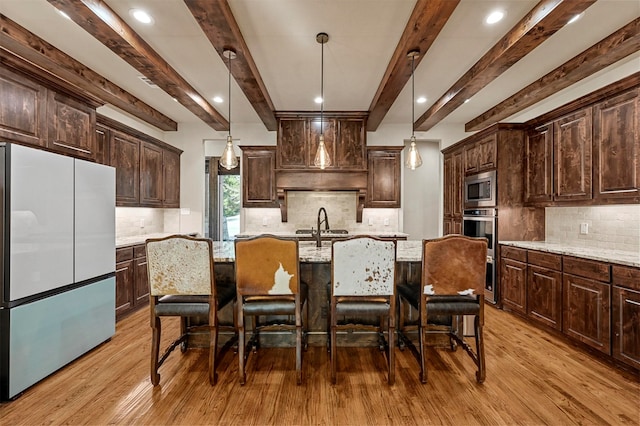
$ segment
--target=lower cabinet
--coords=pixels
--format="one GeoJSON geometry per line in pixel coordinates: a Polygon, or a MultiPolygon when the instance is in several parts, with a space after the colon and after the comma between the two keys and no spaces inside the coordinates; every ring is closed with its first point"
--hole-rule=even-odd
{"type": "Polygon", "coordinates": [[[614,358],[640,370],[640,269],[613,265],[612,270],[612,279],[613,283],[612,292],[612,354],[614,358]]]}
{"type": "Polygon", "coordinates": [[[143,244],[130,247],[116,248],[116,320],[120,319],[126,315],[148,304],[149,292],[149,288],[147,272],[145,246],[143,244]]]}
{"type": "Polygon", "coordinates": [[[527,264],[519,261],[503,257],[501,264],[501,290],[503,306],[505,310],[513,311],[522,314],[526,314],[527,310],[526,301],[527,295],[526,291],[527,275],[527,264]]]}
{"type": "Polygon", "coordinates": [[[562,275],[562,259],[561,255],[530,251],[528,256],[527,279],[527,313],[528,317],[547,326],[558,330],[562,330],[562,286],[563,282],[562,275]]]}

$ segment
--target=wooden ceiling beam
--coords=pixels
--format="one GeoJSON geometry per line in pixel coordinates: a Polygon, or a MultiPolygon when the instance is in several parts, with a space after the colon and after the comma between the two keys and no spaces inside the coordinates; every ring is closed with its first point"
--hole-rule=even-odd
{"type": "Polygon", "coordinates": [[[367,131],[375,131],[411,77],[411,63],[407,55],[410,50],[419,50],[420,55],[414,59],[416,68],[437,37],[459,3],[459,0],[418,0],[409,19],[369,108],[369,116],[367,122],[367,131]]]}
{"type": "Polygon", "coordinates": [[[44,79],[62,80],[74,87],[80,92],[88,94],[100,100],[102,104],[109,103],[138,118],[162,130],[169,131],[177,131],[177,123],[126,91],[37,36],[3,15],[0,15],[0,48],[11,54],[23,59],[39,69],[44,79]]]}
{"type": "Polygon", "coordinates": [[[640,50],[640,17],[636,19],[571,59],[536,81],[465,124],[465,131],[469,132],[483,129],[522,110],[575,83],[640,50]]]}
{"type": "Polygon", "coordinates": [[[250,52],[228,3],[226,0],[184,0],[187,6],[210,42],[226,64],[227,60],[223,55],[224,50],[230,48],[235,51],[236,57],[231,63],[231,73],[248,100],[268,130],[277,131],[277,123],[274,112],[275,108],[250,52]]]}
{"type": "Polygon", "coordinates": [[[422,115],[414,124],[414,129],[420,131],[426,131],[430,129],[469,99],[476,94],[517,62],[532,51],[565,25],[574,16],[581,13],[597,0],[542,0],[503,37],[422,115]]]}
{"type": "Polygon", "coordinates": [[[214,129],[220,131],[228,130],[229,124],[226,118],[207,102],[205,97],[201,95],[144,40],[102,0],[46,0],[58,9],[65,12],[73,21],[137,70],[207,124],[214,129]]]}

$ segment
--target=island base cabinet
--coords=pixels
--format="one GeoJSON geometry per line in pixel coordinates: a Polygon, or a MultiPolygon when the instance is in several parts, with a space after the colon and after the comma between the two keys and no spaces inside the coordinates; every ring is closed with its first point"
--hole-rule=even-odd
{"type": "Polygon", "coordinates": [[[607,283],[563,273],[563,323],[562,330],[566,335],[606,354],[611,355],[610,299],[611,286],[607,283]]]}
{"type": "Polygon", "coordinates": [[[613,334],[613,357],[637,369],[640,369],[640,291],[636,291],[615,286],[612,289],[613,295],[613,325],[614,329],[613,334]]]}

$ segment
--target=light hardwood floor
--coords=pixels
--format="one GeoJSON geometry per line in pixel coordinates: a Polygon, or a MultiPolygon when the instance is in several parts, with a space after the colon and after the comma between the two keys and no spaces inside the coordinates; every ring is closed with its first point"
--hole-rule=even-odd
{"type": "MultiPolygon", "coordinates": [[[[304,382],[302,386],[295,385],[295,355],[293,349],[263,349],[249,359],[246,386],[240,386],[237,377],[237,360],[231,350],[221,359],[218,385],[210,387],[206,373],[206,352],[202,350],[174,351],[161,369],[161,385],[154,389],[149,380],[150,331],[147,308],[117,323],[117,334],[109,341],[32,387],[14,401],[0,404],[0,424],[161,424],[282,425],[393,424],[406,425],[445,424],[465,425],[482,424],[589,424],[640,425],[640,377],[614,368],[591,357],[561,340],[527,324],[511,314],[487,306],[486,321],[487,380],[483,385],[476,384],[472,362],[463,351],[432,350],[429,362],[429,383],[423,385],[418,381],[417,363],[409,351],[397,352],[396,385],[387,386],[384,359],[378,348],[340,348],[338,352],[338,384],[331,386],[328,356],[324,348],[310,347],[303,360],[304,382]]],[[[166,321],[163,336],[174,335],[179,324],[175,321],[166,321]]]]}

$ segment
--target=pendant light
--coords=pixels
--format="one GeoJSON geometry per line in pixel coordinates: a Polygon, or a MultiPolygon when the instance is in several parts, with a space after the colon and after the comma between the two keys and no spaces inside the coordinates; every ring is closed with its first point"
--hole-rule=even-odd
{"type": "Polygon", "coordinates": [[[321,169],[324,169],[331,165],[331,159],[324,143],[323,126],[323,119],[324,97],[323,89],[324,53],[324,44],[328,41],[329,37],[328,34],[322,32],[317,34],[316,41],[321,44],[321,103],[320,126],[320,131],[319,142],[313,164],[321,169]]]}
{"type": "Polygon", "coordinates": [[[414,108],[415,102],[414,95],[414,82],[415,58],[419,56],[419,49],[409,51],[407,55],[411,60],[412,96],[412,121],[411,119],[412,132],[410,140],[410,146],[405,165],[412,170],[413,170],[422,165],[422,160],[418,150],[416,146],[416,139],[414,133],[414,108]]]}
{"type": "Polygon", "coordinates": [[[238,166],[238,160],[233,145],[231,133],[231,60],[236,58],[236,54],[234,50],[227,48],[223,52],[223,56],[228,59],[228,67],[229,71],[228,78],[228,85],[229,91],[228,102],[229,110],[228,114],[229,128],[229,132],[227,138],[226,145],[221,156],[219,164],[226,169],[230,170],[238,166]]]}

